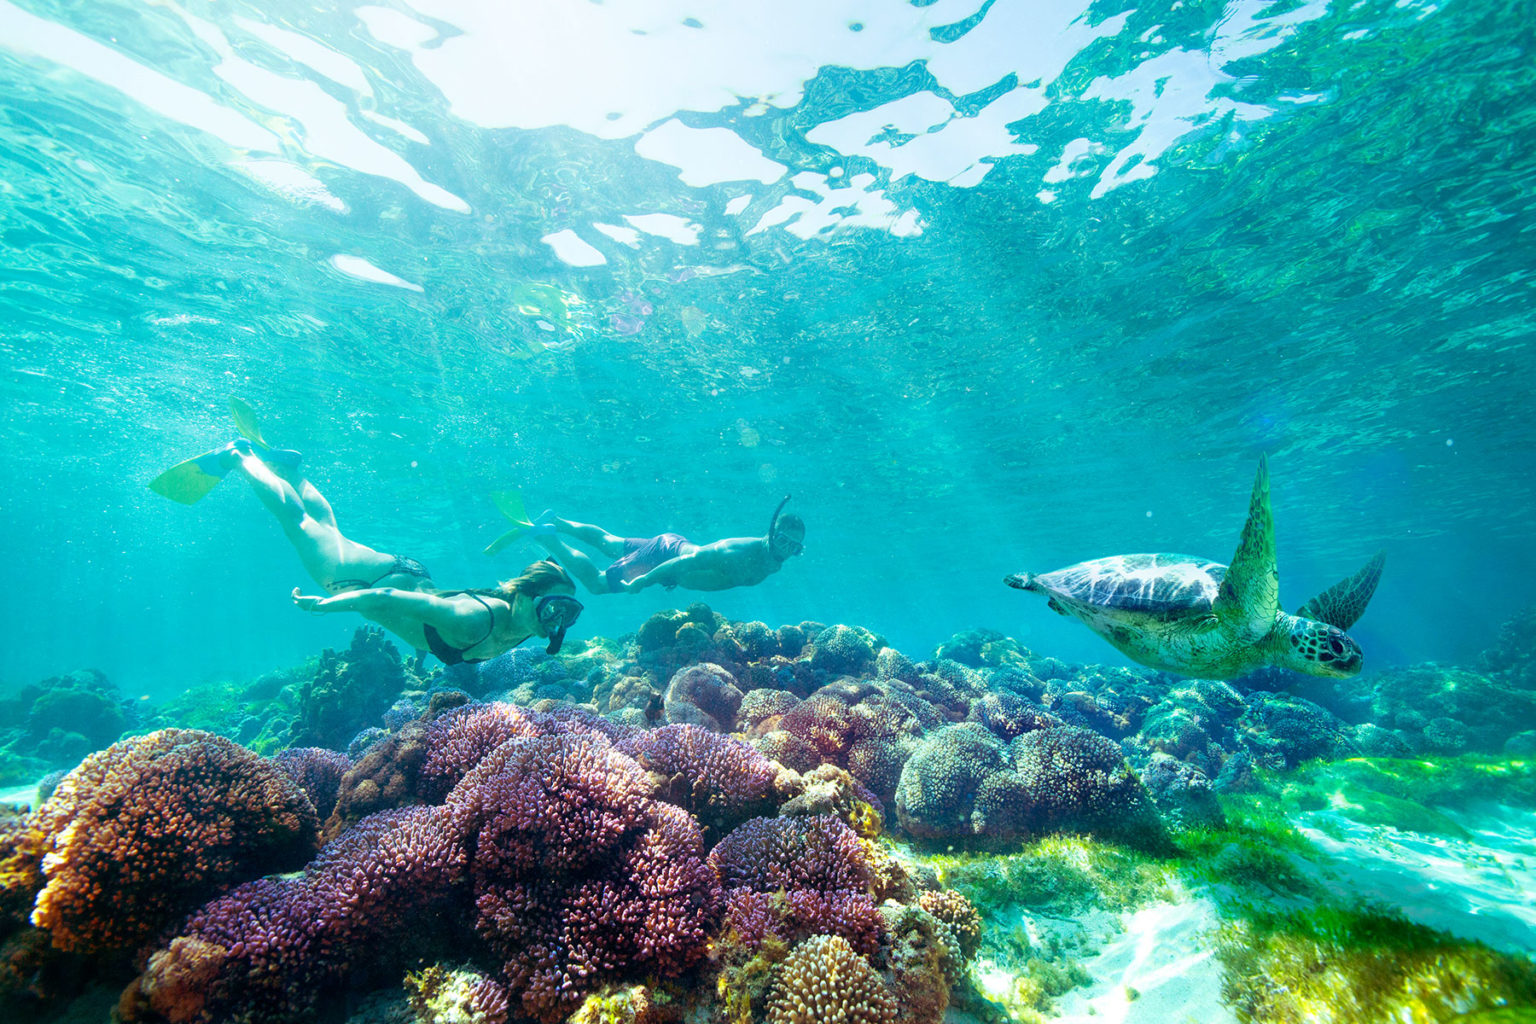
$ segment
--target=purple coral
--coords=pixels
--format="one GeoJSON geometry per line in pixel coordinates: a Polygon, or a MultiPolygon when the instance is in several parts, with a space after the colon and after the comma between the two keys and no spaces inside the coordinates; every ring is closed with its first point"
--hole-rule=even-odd
{"type": "MultiPolygon", "coordinates": [[[[305,1018],[353,969],[401,969],[424,939],[420,924],[438,922],[443,934],[434,937],[470,960],[493,965],[487,991],[519,1014],[545,1022],[561,1021],[596,987],[639,977],[677,975],[699,961],[720,908],[719,882],[704,857],[700,826],[683,809],[653,800],[645,771],[600,735],[557,734],[508,737],[464,775],[440,807],[417,806],[368,816],[325,847],[299,878],[262,879],[237,888],[196,913],[177,938],[152,957],[128,1005],[146,1007],[177,1024],[205,1024],[238,1016],[275,1022],[305,1018]]],[[[550,728],[571,727],[571,719],[529,720],[550,728]]],[[[460,723],[496,720],[483,712],[462,714],[460,723]]]]}
{"type": "Polygon", "coordinates": [[[424,740],[426,753],[418,774],[416,790],[423,799],[433,803],[441,802],[459,781],[489,753],[510,737],[534,735],[541,731],[531,714],[513,705],[504,703],[477,704],[462,705],[439,716],[427,725],[424,740]]]}
{"type": "Polygon", "coordinates": [[[789,940],[812,934],[840,934],[861,951],[874,952],[880,935],[880,917],[871,896],[875,876],[864,846],[854,832],[842,821],[829,815],[753,819],[736,828],[717,845],[709,856],[727,893],[728,921],[751,946],[770,933],[789,940]]]}
{"type": "Polygon", "coordinates": [[[150,957],[126,1004],[145,1006],[175,1024],[198,1024],[230,1020],[290,1020],[311,1015],[319,999],[349,972],[372,961],[401,962],[410,951],[401,941],[420,936],[420,922],[438,918],[457,896],[465,861],[442,808],[416,807],[372,815],[326,846],[300,877],[256,879],[207,904],[184,924],[180,935],[150,957]]]}
{"type": "Polygon", "coordinates": [[[773,808],[773,784],[780,770],[766,756],[742,741],[714,733],[695,725],[669,725],[653,731],[640,731],[619,743],[619,749],[635,758],[644,767],[673,782],[662,797],[693,812],[706,827],[722,832],[755,815],[770,813],[773,808]]]}
{"type": "Polygon", "coordinates": [[[557,735],[507,740],[470,772],[448,798],[458,833],[472,837],[471,874],[477,909],[476,931],[504,962],[504,979],[520,1012],[541,1021],[562,1021],[594,986],[637,974],[673,976],[702,958],[706,931],[718,911],[719,889],[703,857],[702,837],[697,824],[684,811],[652,800],[644,771],[600,736],[557,735]]]}
{"type": "Polygon", "coordinates": [[[318,747],[299,747],[279,751],[272,759],[275,768],[298,786],[310,800],[322,822],[328,817],[335,806],[342,778],[351,766],[351,758],[341,752],[318,747]]]}

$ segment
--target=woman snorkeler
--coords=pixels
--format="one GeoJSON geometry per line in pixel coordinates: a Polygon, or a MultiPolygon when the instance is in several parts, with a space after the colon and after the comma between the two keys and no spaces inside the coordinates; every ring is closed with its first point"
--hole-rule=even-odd
{"type": "Polygon", "coordinates": [[[446,664],[477,663],[503,654],[533,635],[548,639],[547,653],[555,654],[582,611],[571,577],[552,559],[532,563],[518,576],[488,589],[439,590],[425,567],[415,559],[384,553],[342,535],[330,504],[300,470],[300,453],[276,449],[244,437],[173,468],[150,485],[159,493],[188,504],[196,500],[231,471],[243,476],[264,506],[277,519],[308,572],[329,596],[305,595],[296,587],[291,594],[296,607],[315,612],[354,612],[392,632],[414,648],[430,651],[446,664]]]}

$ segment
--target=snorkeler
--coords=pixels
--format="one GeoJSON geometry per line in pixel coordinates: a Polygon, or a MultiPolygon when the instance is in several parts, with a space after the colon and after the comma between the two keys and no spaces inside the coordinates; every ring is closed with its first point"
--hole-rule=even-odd
{"type": "Polygon", "coordinates": [[[310,575],[330,596],[304,596],[296,586],[291,594],[296,607],[315,612],[353,611],[392,632],[414,648],[430,651],[446,664],[477,663],[505,653],[533,635],[548,639],[547,653],[555,654],[583,609],[570,576],[551,559],[531,564],[517,577],[486,589],[439,590],[422,564],[408,557],[386,554],[343,536],[330,505],[300,470],[300,453],[271,448],[263,442],[251,416],[242,423],[241,404],[235,411],[244,436],[219,449],[178,465],[150,484],[159,493],[190,505],[231,471],[243,476],[264,506],[277,519],[310,575]]]}
{"type": "MultiPolygon", "coordinates": [[[[699,546],[674,533],[665,533],[649,538],[624,538],[599,527],[562,518],[548,510],[533,520],[522,520],[521,528],[508,535],[511,539],[526,533],[569,567],[572,574],[593,594],[636,592],[655,585],[709,591],[756,585],[779,570],[786,560],[802,552],[806,526],[797,514],[779,514],[790,496],[786,496],[774,511],[767,533],[761,537],[728,538],[699,546]],[[566,535],[614,559],[602,570],[592,558],[563,539],[566,535]]],[[[508,542],[505,536],[486,549],[493,553],[508,542]]]]}

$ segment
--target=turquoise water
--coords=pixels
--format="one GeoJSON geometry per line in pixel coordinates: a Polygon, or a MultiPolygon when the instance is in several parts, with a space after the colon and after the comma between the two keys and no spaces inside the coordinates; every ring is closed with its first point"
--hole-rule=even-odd
{"type": "Polygon", "coordinates": [[[1205,1024],[1536,1019],[1536,660],[1536,476],[1536,8],[1531,0],[1150,0],[376,0],[0,0],[0,617],[0,1019],[67,1020],[399,1020],[440,967],[482,971],[480,998],[543,999],[520,971],[541,956],[569,1009],[609,980],[697,1017],[769,1019],[833,963],[827,943],[745,941],[752,920],[849,937],[848,976],[901,1003],[901,1024],[1060,1020],[1205,1024]],[[442,587],[486,586],[545,554],[529,540],[483,555],[506,528],[495,492],[625,535],[760,536],[780,499],[807,524],[805,552],[754,588],[590,596],[559,660],[534,645],[473,671],[406,665],[354,615],[306,616],[288,595],[313,586],[276,524],[239,478],[184,506],[148,489],[159,472],[234,438],[230,399],[249,402],[274,445],[296,449],[352,538],[424,562],[442,587]],[[1347,682],[1272,675],[1226,684],[1138,671],[1102,640],[1002,579],[1123,552],[1187,552],[1225,563],[1236,546],[1261,456],[1271,473],[1282,604],[1292,610],[1385,550],[1386,575],[1357,626],[1366,672],[1347,682]],[[38,777],[99,751],[28,818],[38,777]],[[801,828],[839,837],[836,853],[799,856],[801,828]],[[734,880],[729,914],[707,908],[710,886],[734,880]]]}
{"type": "MultiPolygon", "coordinates": [[[[805,554],[759,587],[711,595],[728,618],[862,623],[917,659],[958,629],[987,625],[1069,661],[1119,661],[1100,640],[1001,584],[1002,576],[1130,550],[1187,551],[1226,561],[1235,545],[1258,455],[1271,457],[1283,603],[1292,608],[1386,547],[1388,571],[1357,633],[1370,666],[1469,659],[1531,595],[1536,297],[1530,278],[1536,161],[1536,20],[1528,3],[835,3],[388,4],[0,2],[0,389],[0,526],[8,575],[0,682],[14,684],[85,666],[157,699],[208,678],[247,678],[346,642],[356,622],[296,613],[287,592],[306,578],[271,520],[235,482],[184,508],[145,489],[162,468],[233,437],[226,398],[249,400],[273,442],[296,448],[352,536],[421,559],[450,587],[511,575],[539,551],[479,552],[504,527],[488,492],[517,487],[528,502],[629,535],[675,530],[697,541],[761,532],[783,494],[809,525],[805,554]]],[[[590,599],[583,630],[618,636],[682,594],[590,599]]]]}

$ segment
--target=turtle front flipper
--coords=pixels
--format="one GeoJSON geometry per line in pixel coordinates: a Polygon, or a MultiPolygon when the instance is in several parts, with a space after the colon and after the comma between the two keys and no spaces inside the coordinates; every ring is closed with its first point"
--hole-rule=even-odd
{"type": "Polygon", "coordinates": [[[1269,481],[1266,456],[1261,456],[1251,496],[1249,514],[1238,546],[1224,577],[1212,611],[1241,637],[1255,642],[1270,632],[1279,613],[1278,586],[1273,521],[1269,497],[1269,481]]]}
{"type": "Polygon", "coordinates": [[[1354,575],[1334,585],[1305,603],[1297,612],[1298,616],[1323,622],[1346,631],[1361,617],[1379,582],[1384,565],[1385,553],[1382,549],[1354,575]]]}

